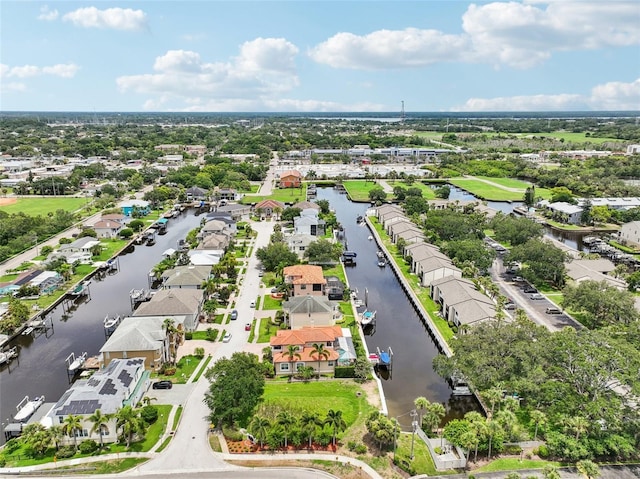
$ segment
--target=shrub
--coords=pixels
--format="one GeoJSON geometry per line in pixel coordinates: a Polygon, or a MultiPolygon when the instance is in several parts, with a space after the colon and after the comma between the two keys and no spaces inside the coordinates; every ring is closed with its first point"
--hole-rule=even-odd
{"type": "Polygon", "coordinates": [[[192,340],[193,336],[193,333],[191,332],[185,332],[185,340],[192,340]]]}
{"type": "Polygon", "coordinates": [[[415,471],[411,463],[408,459],[404,458],[396,457],[398,458],[394,459],[394,464],[399,467],[410,475],[415,475],[415,471]]]}
{"type": "Polygon", "coordinates": [[[98,445],[96,441],[90,439],[82,441],[79,445],[79,449],[81,453],[85,454],[89,454],[94,452],[98,449],[98,445]]]}
{"type": "Polygon", "coordinates": [[[59,239],[59,244],[61,245],[65,244],[69,244],[73,241],[69,238],[64,237],[59,239]]]}
{"type": "Polygon", "coordinates": [[[0,468],[4,468],[6,465],[6,459],[4,457],[0,457],[0,468]]]}
{"type": "Polygon", "coordinates": [[[443,451],[442,450],[440,447],[435,447],[434,450],[435,453],[439,455],[442,454],[443,451]]]}
{"type": "Polygon", "coordinates": [[[76,453],[74,446],[70,445],[68,446],[64,446],[58,449],[56,456],[58,458],[68,458],[73,457],[76,453]]]}
{"type": "Polygon", "coordinates": [[[352,366],[336,366],[335,368],[335,372],[334,374],[335,378],[354,378],[355,376],[355,368],[352,366]]]}
{"type": "Polygon", "coordinates": [[[164,370],[163,374],[167,376],[171,376],[175,375],[176,371],[177,370],[175,366],[167,366],[169,367],[165,367],[164,370]]]}
{"type": "Polygon", "coordinates": [[[239,431],[236,429],[232,427],[227,426],[223,426],[222,431],[225,438],[232,441],[241,441],[244,439],[244,435],[239,431]]]}
{"type": "Polygon", "coordinates": [[[125,238],[130,238],[132,235],[133,237],[134,232],[131,228],[124,228],[119,232],[120,237],[125,238]]]}
{"type": "Polygon", "coordinates": [[[350,451],[354,451],[357,445],[358,444],[354,441],[349,441],[347,445],[348,450],[350,451]]]}
{"type": "Polygon", "coordinates": [[[521,453],[522,452],[522,448],[520,446],[516,445],[507,445],[504,450],[505,454],[512,455],[517,455],[521,453]]]}
{"type": "Polygon", "coordinates": [[[4,450],[9,454],[13,453],[14,452],[18,449],[20,448],[20,444],[17,438],[13,438],[6,442],[4,450]]]}
{"type": "Polygon", "coordinates": [[[49,255],[52,251],[53,253],[53,249],[51,246],[47,245],[46,245],[42,247],[40,251],[40,254],[45,257],[49,255]]]}
{"type": "Polygon", "coordinates": [[[358,454],[365,454],[367,451],[367,446],[363,444],[358,444],[355,449],[355,452],[358,454]]]}
{"type": "Polygon", "coordinates": [[[194,349],[194,356],[200,359],[204,358],[205,352],[204,348],[200,347],[198,347],[194,349]]]}
{"type": "Polygon", "coordinates": [[[156,406],[151,405],[147,405],[142,407],[140,413],[143,420],[148,424],[152,424],[156,422],[158,418],[158,410],[156,406]]]}
{"type": "Polygon", "coordinates": [[[549,452],[547,447],[544,443],[537,448],[533,450],[534,454],[538,455],[541,458],[546,458],[549,456],[549,452]]]}

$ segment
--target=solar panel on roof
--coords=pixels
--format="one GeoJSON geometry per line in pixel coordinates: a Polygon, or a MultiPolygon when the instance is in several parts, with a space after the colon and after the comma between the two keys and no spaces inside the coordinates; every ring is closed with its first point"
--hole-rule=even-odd
{"type": "Polygon", "coordinates": [[[128,387],[131,383],[133,379],[131,375],[125,370],[122,370],[118,376],[118,378],[122,383],[125,387],[128,387]]]}
{"type": "Polygon", "coordinates": [[[112,395],[116,394],[117,390],[112,380],[111,379],[107,379],[99,392],[99,394],[104,395],[112,395]]]}

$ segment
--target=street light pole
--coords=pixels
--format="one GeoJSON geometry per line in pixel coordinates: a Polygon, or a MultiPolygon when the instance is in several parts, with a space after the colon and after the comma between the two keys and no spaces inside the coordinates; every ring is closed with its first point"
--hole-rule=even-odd
{"type": "Polygon", "coordinates": [[[412,439],[411,446],[410,459],[413,460],[414,458],[414,449],[415,435],[418,423],[416,419],[418,415],[416,410],[412,410],[410,416],[411,414],[412,420],[412,439]]]}

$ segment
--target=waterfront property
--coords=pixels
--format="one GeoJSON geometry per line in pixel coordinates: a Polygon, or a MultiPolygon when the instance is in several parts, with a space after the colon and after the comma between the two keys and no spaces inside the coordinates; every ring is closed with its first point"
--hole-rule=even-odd
{"type": "Polygon", "coordinates": [[[254,208],[258,215],[264,218],[269,218],[273,216],[278,211],[282,212],[285,206],[282,202],[270,199],[266,199],[256,204],[254,208]]]}
{"type": "Polygon", "coordinates": [[[131,217],[138,215],[141,216],[145,216],[149,214],[151,210],[149,202],[142,200],[126,200],[119,203],[118,206],[122,211],[124,215],[131,217]]]}
{"type": "Polygon", "coordinates": [[[295,234],[308,234],[314,236],[321,236],[325,234],[325,221],[318,217],[318,210],[311,209],[307,209],[299,216],[294,218],[294,230],[295,234]]]}
{"type": "Polygon", "coordinates": [[[301,186],[302,179],[302,175],[299,171],[295,170],[287,170],[279,174],[279,188],[297,188],[301,186]]]}
{"type": "Polygon", "coordinates": [[[304,258],[304,254],[309,245],[313,242],[318,240],[318,238],[309,234],[293,234],[284,238],[290,251],[294,252],[298,256],[299,260],[304,258]]]}
{"type": "Polygon", "coordinates": [[[93,249],[101,244],[100,241],[92,237],[88,236],[89,237],[83,237],[76,240],[71,243],[61,245],[60,249],[55,254],[63,255],[68,263],[72,263],[78,261],[87,263],[90,262],[93,254],[93,249]]]}
{"type": "Polygon", "coordinates": [[[185,331],[194,331],[200,317],[204,300],[204,295],[202,290],[198,289],[162,289],[155,293],[149,302],[141,304],[133,315],[137,317],[148,316],[159,316],[163,315],[165,318],[176,316],[185,317],[183,324],[185,331]]]}
{"type": "Polygon", "coordinates": [[[476,290],[474,284],[469,280],[448,276],[431,282],[430,289],[431,298],[440,306],[440,311],[444,319],[458,327],[465,325],[470,325],[495,318],[495,305],[491,299],[483,294],[476,290]]]}
{"type": "MultiPolygon", "coordinates": [[[[93,224],[92,227],[96,233],[98,238],[106,238],[110,239],[118,237],[119,233],[124,227],[124,222],[113,219],[105,219],[103,216],[99,221],[93,224]]],[[[125,219],[125,215],[118,215],[121,216],[125,219]]]]}
{"type": "Polygon", "coordinates": [[[162,275],[162,287],[166,289],[202,289],[203,282],[212,277],[211,266],[199,266],[189,265],[187,266],[179,266],[165,271],[162,275]]]}
{"type": "Polygon", "coordinates": [[[111,361],[107,367],[94,373],[89,379],[80,379],[73,384],[40,422],[47,428],[57,425],[62,425],[67,417],[72,415],[81,417],[80,428],[62,437],[62,443],[67,444],[73,444],[75,440],[79,442],[85,439],[92,439],[98,442],[112,443],[118,440],[117,421],[115,417],[105,418],[105,423],[97,431],[93,431],[94,425],[88,418],[99,409],[103,415],[113,415],[121,408],[128,405],[135,406],[142,398],[147,388],[149,376],[144,367],[144,358],[136,357],[126,359],[118,359],[111,361]]]}
{"type": "Polygon", "coordinates": [[[627,245],[636,247],[640,247],[640,221],[634,221],[623,224],[620,230],[618,238],[623,245],[627,245]]]}
{"type": "Polygon", "coordinates": [[[321,296],[325,294],[326,279],[324,277],[322,267],[314,265],[296,265],[283,268],[284,283],[291,288],[291,296],[304,296],[306,295],[321,296]]]}
{"type": "Polygon", "coordinates": [[[282,303],[282,309],[285,314],[285,320],[288,326],[293,330],[305,327],[333,326],[340,315],[337,305],[324,296],[295,296],[282,303]]]}
{"type": "Polygon", "coordinates": [[[343,336],[343,330],[338,326],[329,326],[325,327],[306,327],[294,330],[279,330],[275,336],[271,338],[270,343],[272,351],[276,375],[289,375],[304,367],[313,367],[316,373],[323,374],[333,373],[340,354],[338,350],[339,344],[338,338],[343,336]],[[314,344],[322,345],[326,353],[320,356],[314,352],[314,344]],[[298,356],[288,357],[288,346],[296,346],[298,356]]]}

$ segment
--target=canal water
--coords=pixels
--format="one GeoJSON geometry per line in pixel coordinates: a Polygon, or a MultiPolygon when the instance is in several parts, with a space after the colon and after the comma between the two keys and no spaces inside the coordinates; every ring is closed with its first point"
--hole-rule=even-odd
{"type": "MultiPolygon", "coordinates": [[[[46,334],[19,336],[7,346],[19,346],[19,356],[8,365],[0,366],[0,421],[4,426],[16,412],[15,407],[27,394],[30,398],[45,395],[47,402],[56,402],[69,386],[65,360],[72,353],[79,355],[86,351],[90,357],[96,355],[106,339],[103,327],[105,315],[125,317],[132,312],[129,296],[130,289],[148,288],[148,273],[162,258],[162,252],[169,248],[175,248],[178,240],[184,238],[189,231],[199,225],[201,218],[189,212],[169,221],[166,235],[157,235],[155,246],[131,246],[118,260],[119,270],[113,274],[94,276],[89,287],[91,298],[75,303],[62,303],[51,312],[53,327],[46,334]]],[[[4,441],[4,436],[0,434],[0,441],[4,441]]]]}
{"type": "Polygon", "coordinates": [[[350,202],[346,195],[329,188],[318,188],[318,199],[325,199],[329,201],[345,231],[348,249],[357,253],[357,266],[345,269],[352,290],[357,289],[360,299],[364,300],[366,289],[369,309],[377,311],[376,329],[366,339],[369,352],[375,352],[377,348],[394,351],[392,375],[382,381],[390,417],[406,415],[399,420],[404,427],[410,425],[411,420],[408,414],[414,407],[413,400],[421,395],[432,401],[445,404],[448,419],[462,416],[465,412],[479,409],[473,397],[453,397],[448,383],[433,371],[432,361],[439,351],[425,326],[420,319],[390,267],[381,268],[377,264],[377,246],[374,240],[368,240],[370,232],[366,225],[358,225],[355,218],[365,214],[368,204],[350,202]]]}

